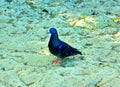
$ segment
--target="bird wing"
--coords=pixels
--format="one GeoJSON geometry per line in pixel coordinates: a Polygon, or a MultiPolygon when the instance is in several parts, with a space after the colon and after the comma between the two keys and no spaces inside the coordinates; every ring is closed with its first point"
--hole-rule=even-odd
{"type": "Polygon", "coordinates": [[[63,58],[69,56],[73,56],[79,54],[83,54],[75,48],[74,48],[68,44],[62,41],[61,40],[61,44],[59,46],[59,55],[63,58]]]}
{"type": "Polygon", "coordinates": [[[71,46],[70,46],[66,43],[61,41],[61,42],[58,46],[59,51],[58,49],[59,56],[63,58],[69,56],[70,56],[71,52],[71,46]]]}

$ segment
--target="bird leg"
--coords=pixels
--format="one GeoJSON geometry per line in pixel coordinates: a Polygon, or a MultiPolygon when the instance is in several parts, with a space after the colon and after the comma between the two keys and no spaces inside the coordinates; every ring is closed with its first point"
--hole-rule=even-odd
{"type": "Polygon", "coordinates": [[[57,63],[59,59],[57,58],[56,58],[51,62],[53,63],[57,63]]]}

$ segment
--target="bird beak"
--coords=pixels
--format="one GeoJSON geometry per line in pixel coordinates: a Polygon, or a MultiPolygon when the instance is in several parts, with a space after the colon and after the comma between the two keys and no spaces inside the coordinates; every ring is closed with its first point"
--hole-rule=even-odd
{"type": "Polygon", "coordinates": [[[46,31],[46,34],[50,34],[49,30],[47,33],[46,31]]]}

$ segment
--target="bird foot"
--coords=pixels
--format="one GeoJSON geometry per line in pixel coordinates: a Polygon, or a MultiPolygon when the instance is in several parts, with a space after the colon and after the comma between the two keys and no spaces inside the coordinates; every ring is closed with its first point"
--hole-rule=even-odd
{"type": "Polygon", "coordinates": [[[57,63],[59,59],[57,58],[53,60],[52,63],[57,63]]]}
{"type": "MultiPolygon", "coordinates": [[[[52,63],[56,63],[60,60],[57,58],[56,58],[52,61],[52,63]]],[[[59,64],[62,65],[63,65],[63,61],[60,61],[59,64]]]]}
{"type": "Polygon", "coordinates": [[[63,61],[60,61],[59,64],[62,65],[63,63],[63,61]]]}

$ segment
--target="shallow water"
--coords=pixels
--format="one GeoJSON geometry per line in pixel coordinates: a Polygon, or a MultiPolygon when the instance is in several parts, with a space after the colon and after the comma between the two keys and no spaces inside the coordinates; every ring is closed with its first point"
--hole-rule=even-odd
{"type": "Polygon", "coordinates": [[[0,87],[119,87],[120,79],[120,36],[120,0],[62,0],[18,0],[0,0],[0,87]],[[66,63],[64,67],[63,67],[58,64],[52,64],[52,60],[56,57],[49,52],[48,47],[48,42],[50,37],[51,36],[45,33],[52,27],[54,27],[58,30],[59,38],[64,41],[68,43],[72,46],[82,51],[83,55],[81,56],[78,55],[73,57],[69,57],[66,59],[66,63]]]}

